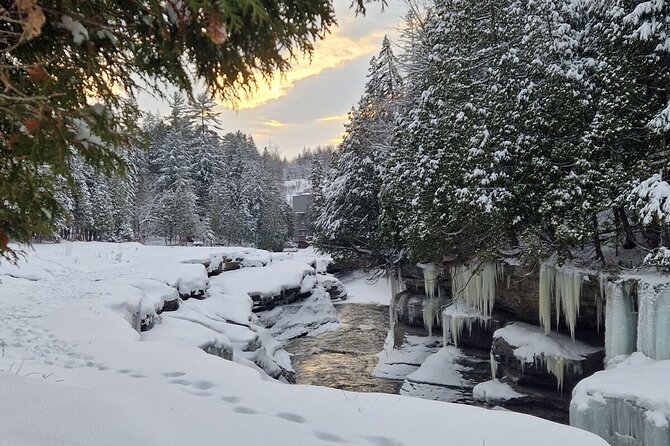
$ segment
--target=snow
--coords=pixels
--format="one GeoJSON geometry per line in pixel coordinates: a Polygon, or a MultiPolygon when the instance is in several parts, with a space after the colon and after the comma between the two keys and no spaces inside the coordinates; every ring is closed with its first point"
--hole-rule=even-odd
{"type": "Polygon", "coordinates": [[[238,270],[226,272],[226,274],[220,275],[218,281],[219,289],[226,294],[239,295],[259,295],[263,297],[270,297],[279,295],[283,291],[290,289],[301,288],[303,281],[307,275],[314,275],[315,269],[303,260],[299,259],[292,259],[270,264],[263,269],[262,280],[258,280],[259,273],[254,268],[243,268],[238,270]]]}
{"type": "Polygon", "coordinates": [[[570,409],[570,418],[571,424],[598,434],[614,446],[623,446],[633,444],[648,446],[664,446],[670,444],[670,387],[667,380],[670,375],[670,360],[654,361],[638,351],[627,358],[581,381],[574,389],[570,409]]]}
{"type": "Polygon", "coordinates": [[[277,321],[273,324],[269,330],[272,335],[281,342],[285,341],[298,337],[307,335],[311,336],[315,336],[326,331],[338,329],[338,317],[337,312],[328,294],[322,289],[318,289],[299,306],[285,307],[276,313],[274,317],[277,321]],[[288,312],[289,308],[298,309],[294,312],[288,312]]]}
{"type": "Polygon", "coordinates": [[[88,31],[80,22],[75,20],[71,17],[67,15],[63,15],[61,18],[61,25],[71,33],[75,44],[80,45],[89,37],[88,31]]]}
{"type": "Polygon", "coordinates": [[[492,379],[492,380],[480,383],[475,386],[473,390],[473,395],[475,400],[482,401],[489,403],[504,401],[515,399],[522,398],[526,395],[517,392],[508,384],[496,379],[492,379]]]}
{"type": "Polygon", "coordinates": [[[548,371],[557,378],[557,385],[560,390],[563,386],[563,380],[564,374],[568,367],[579,368],[579,362],[591,354],[598,352],[600,348],[590,346],[579,341],[574,341],[569,337],[556,333],[545,334],[542,328],[519,322],[515,322],[495,331],[494,338],[503,338],[509,345],[514,347],[514,356],[525,364],[535,364],[540,363],[546,367],[548,371]]]}
{"type": "MultiPolygon", "coordinates": [[[[220,248],[152,247],[133,244],[67,243],[56,245],[36,245],[19,266],[44,273],[38,281],[11,277],[12,267],[0,263],[0,337],[3,347],[0,357],[0,443],[14,446],[143,444],[147,445],[286,444],[313,445],[339,443],[388,445],[444,442],[444,438],[457,438],[460,446],[511,444],[521,446],[574,444],[600,446],[607,444],[590,433],[525,415],[381,394],[356,394],[333,389],[282,384],[278,372],[290,372],[287,354],[250,312],[248,291],[290,286],[307,270],[304,262],[289,259],[225,273],[207,280],[205,266],[181,263],[224,251],[220,248]],[[195,270],[205,278],[205,301],[187,299],[178,310],[158,314],[155,327],[141,333],[127,320],[137,308],[155,310],[157,302],[169,296],[162,284],[176,289],[195,278],[195,270]],[[233,345],[236,363],[205,352],[200,348],[206,341],[223,348],[233,345]],[[281,284],[277,267],[284,263],[287,283],[281,284]]],[[[447,350],[432,357],[416,377],[433,382],[445,382],[437,373],[454,355],[447,350]]],[[[312,295],[314,302],[326,294],[316,289],[312,295]]]]}
{"type": "Polygon", "coordinates": [[[356,270],[339,278],[347,291],[347,303],[369,304],[390,305],[392,295],[391,290],[391,286],[388,280],[382,277],[376,280],[370,280],[368,274],[361,270],[356,270]]]}
{"type": "Polygon", "coordinates": [[[373,375],[378,377],[392,379],[405,379],[409,375],[416,371],[427,358],[436,353],[439,348],[439,343],[440,339],[436,337],[405,335],[401,346],[394,349],[394,335],[393,330],[390,330],[386,339],[383,350],[378,355],[378,362],[373,371],[373,375]]]}
{"type": "Polygon", "coordinates": [[[407,380],[420,383],[454,387],[468,387],[469,381],[464,379],[460,372],[467,369],[455,361],[463,358],[463,354],[455,347],[451,346],[446,346],[427,358],[421,365],[418,370],[407,376],[407,380]]]}

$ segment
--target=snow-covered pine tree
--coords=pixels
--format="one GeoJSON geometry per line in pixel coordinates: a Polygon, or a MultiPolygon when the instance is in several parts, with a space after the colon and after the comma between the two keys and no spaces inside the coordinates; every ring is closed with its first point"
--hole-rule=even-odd
{"type": "Polygon", "coordinates": [[[340,257],[365,255],[371,263],[386,263],[387,252],[391,249],[380,230],[379,220],[380,208],[378,195],[381,187],[380,166],[390,145],[391,131],[396,105],[401,94],[402,81],[397,67],[399,63],[393,54],[388,38],[384,38],[379,55],[371,60],[364,95],[350,114],[344,139],[337,157],[333,162],[328,177],[328,183],[324,193],[322,210],[315,222],[315,244],[340,257]]]}

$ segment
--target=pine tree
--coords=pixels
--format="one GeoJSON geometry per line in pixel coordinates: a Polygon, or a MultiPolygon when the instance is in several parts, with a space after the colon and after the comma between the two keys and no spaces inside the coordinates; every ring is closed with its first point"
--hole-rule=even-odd
{"type": "Polygon", "coordinates": [[[391,132],[396,105],[401,94],[402,81],[397,68],[398,62],[391,49],[389,40],[385,37],[379,55],[371,60],[365,92],[358,104],[350,113],[345,136],[338,155],[331,165],[322,203],[316,205],[322,208],[315,222],[315,241],[317,246],[342,257],[366,255],[375,264],[386,263],[393,248],[380,230],[380,210],[379,195],[381,188],[380,166],[387,155],[391,144],[391,132]]]}

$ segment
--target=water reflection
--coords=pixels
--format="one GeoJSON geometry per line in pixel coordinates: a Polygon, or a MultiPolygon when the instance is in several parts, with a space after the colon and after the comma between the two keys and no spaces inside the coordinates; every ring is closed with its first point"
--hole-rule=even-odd
{"type": "Polygon", "coordinates": [[[293,354],[293,365],[296,371],[296,383],[331,387],[350,391],[365,392],[377,392],[397,394],[403,381],[392,380],[374,377],[372,372],[377,362],[377,355],[382,349],[389,327],[389,314],[387,305],[339,304],[337,308],[340,319],[340,328],[336,331],[326,333],[316,337],[305,337],[291,340],[285,349],[293,354]]]}

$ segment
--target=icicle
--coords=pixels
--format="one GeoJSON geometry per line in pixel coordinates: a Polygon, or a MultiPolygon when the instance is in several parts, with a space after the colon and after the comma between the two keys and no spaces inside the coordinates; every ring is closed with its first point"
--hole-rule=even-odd
{"type": "Polygon", "coordinates": [[[450,334],[450,316],[449,316],[443,312],[442,313],[442,319],[443,341],[443,347],[445,347],[449,344],[450,334]]]}
{"type": "Polygon", "coordinates": [[[647,356],[653,359],[660,360],[670,359],[670,289],[666,286],[656,286],[646,283],[640,286],[639,297],[639,309],[637,335],[637,350],[642,352],[647,356]]]}
{"type": "Polygon", "coordinates": [[[492,352],[490,352],[490,363],[491,373],[492,379],[496,379],[497,375],[498,363],[495,358],[492,352]]]}
{"type": "Polygon", "coordinates": [[[558,357],[550,356],[548,357],[543,357],[547,371],[556,377],[557,381],[557,389],[561,392],[563,388],[565,372],[570,361],[563,357],[558,357]]]}
{"type": "Polygon", "coordinates": [[[619,355],[633,353],[635,346],[636,324],[630,294],[621,282],[616,283],[608,282],[606,289],[605,343],[606,360],[610,360],[619,355]]]}
{"type": "Polygon", "coordinates": [[[555,280],[555,268],[544,266],[543,264],[540,270],[539,287],[539,316],[540,324],[546,334],[549,334],[551,330],[551,297],[553,293],[555,280]]]}
{"type": "Polygon", "coordinates": [[[560,268],[556,268],[551,266],[543,265],[540,270],[539,299],[539,315],[540,323],[546,333],[550,333],[551,305],[550,301],[553,296],[555,303],[556,323],[557,329],[560,322],[560,315],[563,314],[570,331],[571,336],[574,342],[575,336],[575,329],[576,323],[579,313],[581,296],[582,280],[582,275],[577,271],[571,271],[560,268]]]}
{"type": "Polygon", "coordinates": [[[437,298],[430,299],[425,299],[423,302],[422,316],[423,316],[424,325],[428,330],[429,336],[432,336],[432,331],[434,326],[437,322],[439,312],[441,305],[441,301],[437,298]]]}
{"type": "Polygon", "coordinates": [[[452,279],[452,295],[453,299],[463,299],[467,305],[476,309],[485,317],[490,317],[494,303],[497,283],[504,273],[504,269],[502,264],[492,263],[485,263],[481,268],[477,269],[466,266],[462,266],[452,267],[451,271],[452,279]]]}

